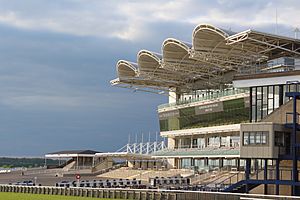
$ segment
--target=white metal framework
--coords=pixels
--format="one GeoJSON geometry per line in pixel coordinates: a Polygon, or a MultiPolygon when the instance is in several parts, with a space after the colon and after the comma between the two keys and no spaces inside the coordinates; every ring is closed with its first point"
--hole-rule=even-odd
{"type": "Polygon", "coordinates": [[[154,92],[165,91],[173,91],[177,93],[187,92],[195,90],[214,88],[218,88],[232,82],[233,77],[238,71],[245,70],[251,70],[255,68],[265,69],[267,65],[267,61],[281,57],[300,57],[300,40],[271,34],[250,30],[237,33],[219,28],[208,24],[199,24],[194,30],[192,36],[192,43],[184,42],[173,38],[169,38],[164,41],[162,45],[162,54],[156,53],[146,50],[141,50],[137,55],[137,63],[122,60],[117,63],[117,68],[118,78],[111,81],[111,85],[122,87],[130,88],[138,90],[154,92]]]}

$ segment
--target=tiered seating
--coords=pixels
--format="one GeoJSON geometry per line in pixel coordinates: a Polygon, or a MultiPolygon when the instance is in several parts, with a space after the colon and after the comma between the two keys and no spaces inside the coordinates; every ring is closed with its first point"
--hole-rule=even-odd
{"type": "Polygon", "coordinates": [[[107,178],[120,179],[125,178],[125,179],[130,177],[132,176],[139,175],[141,173],[140,170],[130,170],[126,167],[123,167],[118,169],[110,171],[109,172],[98,175],[97,177],[102,178],[107,178]]]}
{"type": "Polygon", "coordinates": [[[123,168],[118,169],[102,174],[96,177],[107,178],[115,178],[113,179],[122,178],[132,179],[135,178],[144,181],[148,182],[149,178],[162,177],[168,177],[181,176],[185,177],[193,174],[194,173],[192,170],[182,169],[159,170],[140,170],[123,167],[123,168]]]}

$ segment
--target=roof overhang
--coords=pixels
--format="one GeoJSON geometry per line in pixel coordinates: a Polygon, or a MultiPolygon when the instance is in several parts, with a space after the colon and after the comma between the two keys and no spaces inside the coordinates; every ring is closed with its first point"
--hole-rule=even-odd
{"type": "Polygon", "coordinates": [[[45,157],[48,158],[66,158],[81,157],[95,157],[95,154],[46,154],[45,157]]]}
{"type": "Polygon", "coordinates": [[[126,160],[143,159],[148,160],[152,159],[152,156],[151,155],[143,154],[137,154],[125,152],[109,152],[107,153],[96,153],[95,157],[104,157],[119,158],[128,159],[126,160]]]}
{"type": "Polygon", "coordinates": [[[117,67],[118,79],[111,81],[112,85],[134,89],[138,88],[154,90],[167,90],[171,89],[177,93],[183,93],[195,90],[219,88],[223,88],[232,83],[234,75],[238,73],[241,69],[252,69],[258,67],[266,67],[268,60],[280,57],[300,57],[300,40],[261,32],[252,30],[248,30],[237,33],[219,28],[209,24],[201,24],[195,27],[192,36],[192,43],[184,42],[177,39],[171,38],[166,39],[162,45],[162,54],[153,52],[146,50],[141,50],[137,55],[137,63],[122,60],[117,63],[117,67]]]}

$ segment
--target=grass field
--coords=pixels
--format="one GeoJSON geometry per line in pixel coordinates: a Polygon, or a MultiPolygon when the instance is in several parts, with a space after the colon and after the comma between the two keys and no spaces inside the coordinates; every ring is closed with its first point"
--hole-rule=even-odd
{"type": "Polygon", "coordinates": [[[107,199],[94,198],[86,197],[77,197],[69,196],[51,195],[44,195],[32,194],[16,193],[0,192],[0,200],[109,200],[107,199]]]}

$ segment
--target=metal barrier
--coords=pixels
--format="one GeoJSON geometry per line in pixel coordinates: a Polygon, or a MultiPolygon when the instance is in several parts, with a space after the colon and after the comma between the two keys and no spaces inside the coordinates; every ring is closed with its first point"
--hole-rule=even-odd
{"type": "Polygon", "coordinates": [[[34,186],[26,186],[4,185],[0,185],[0,192],[28,193],[35,194],[55,195],[74,196],[89,197],[100,198],[123,199],[153,200],[218,200],[231,200],[250,199],[254,200],[262,199],[285,200],[300,199],[300,197],[265,195],[243,194],[233,193],[211,192],[188,191],[168,190],[130,189],[118,189],[120,188],[112,189],[113,188],[107,189],[79,188],[72,187],[68,188],[60,187],[34,186]]]}

